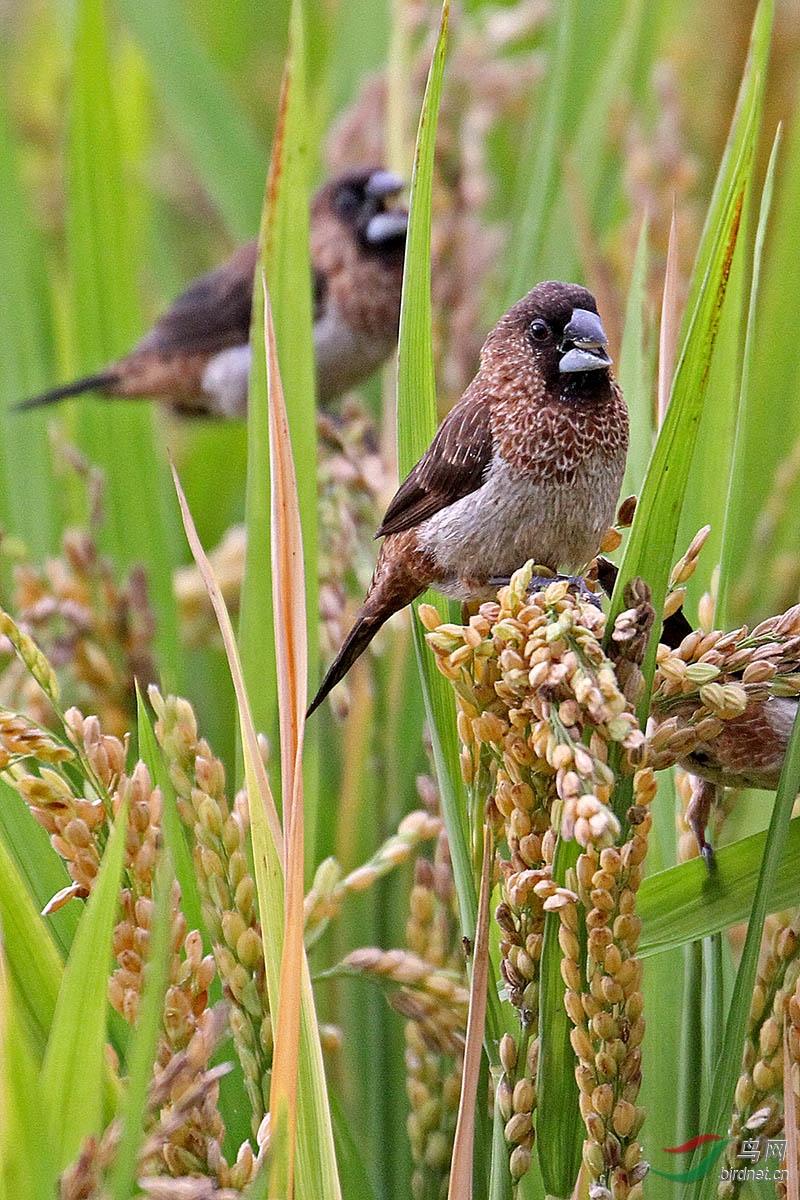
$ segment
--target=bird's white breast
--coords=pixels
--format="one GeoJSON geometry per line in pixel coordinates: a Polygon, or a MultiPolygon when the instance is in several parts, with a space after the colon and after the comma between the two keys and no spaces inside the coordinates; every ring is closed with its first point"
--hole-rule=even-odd
{"type": "Polygon", "coordinates": [[[529,559],[555,569],[578,570],[593,557],[606,530],[612,521],[624,466],[624,454],[610,458],[601,451],[583,460],[570,483],[540,482],[529,472],[519,473],[496,453],[481,487],[424,521],[419,528],[419,547],[433,556],[444,578],[434,586],[460,599],[476,595],[475,584],[510,575],[529,559]]]}
{"type": "Polygon", "coordinates": [[[339,311],[335,301],[328,297],[324,312],[314,324],[313,339],[317,371],[318,395],[320,402],[324,403],[359,383],[384,362],[395,340],[393,332],[388,329],[386,337],[377,337],[373,334],[354,330],[339,311]]]}
{"type": "Polygon", "coordinates": [[[251,361],[251,350],[248,343],[220,351],[210,359],[203,374],[202,386],[210,401],[210,409],[215,415],[226,417],[246,417],[248,386],[251,361]]]}

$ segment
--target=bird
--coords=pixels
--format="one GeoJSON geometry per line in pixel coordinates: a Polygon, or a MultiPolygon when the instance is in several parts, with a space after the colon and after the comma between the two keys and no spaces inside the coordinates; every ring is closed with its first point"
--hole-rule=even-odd
{"type": "MultiPolygon", "coordinates": [[[[314,345],[318,400],[323,406],[368,377],[391,355],[397,340],[408,213],[397,200],[406,185],[396,174],[377,168],[359,168],[331,178],[315,195],[310,206],[310,253],[313,281],[314,345]]],[[[179,413],[229,418],[245,418],[250,357],[249,336],[254,275],[259,253],[256,239],[240,247],[225,264],[197,279],[180,295],[128,354],[94,373],[21,401],[16,408],[26,410],[90,392],[109,398],[153,397],[166,402],[179,413]]]]}
{"type": "Polygon", "coordinates": [[[744,627],[728,633],[691,631],[671,653],[666,646],[659,647],[651,709],[650,762],[658,770],[678,763],[694,777],[692,796],[686,818],[710,870],[713,864],[713,850],[706,837],[707,825],[721,788],[754,788],[770,790],[777,789],[796,713],[800,688],[800,604],[764,620],[751,631],[744,627]]]}
{"type": "Polygon", "coordinates": [[[309,716],[340,681],[386,620],[429,587],[462,601],[483,600],[496,595],[498,583],[530,559],[553,571],[581,568],[591,559],[613,519],[625,465],[628,442],[628,415],[622,393],[613,376],[607,338],[592,293],[578,285],[549,280],[538,284],[501,317],[482,346],[478,373],[439,426],[431,444],[396,492],[375,536],[384,538],[369,589],[352,627],[309,708],[309,716]]]}

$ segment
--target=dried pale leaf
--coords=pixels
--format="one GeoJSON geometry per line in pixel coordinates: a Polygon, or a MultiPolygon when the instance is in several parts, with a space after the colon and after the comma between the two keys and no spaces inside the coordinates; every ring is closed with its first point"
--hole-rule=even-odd
{"type": "Polygon", "coordinates": [[[306,616],[301,525],[293,459],[266,280],[262,278],[265,312],[265,341],[268,379],[273,601],[281,740],[281,772],[286,832],[285,887],[285,925],[280,980],[280,1001],[277,1013],[270,1095],[270,1112],[286,1120],[290,1179],[292,1170],[296,1116],[301,1000],[304,959],[304,831],[302,754],[307,688],[306,616]]]}
{"type": "Polygon", "coordinates": [[[264,295],[269,406],[269,444],[270,450],[272,583],[280,727],[284,811],[288,830],[293,816],[294,789],[292,780],[300,755],[306,707],[308,665],[303,546],[296,480],[287,412],[279,368],[272,315],[265,277],[261,275],[264,295]]]}
{"type": "Polygon", "coordinates": [[[171,461],[171,468],[185,531],[192,553],[205,585],[218,622],[229,665],[236,695],[242,734],[245,741],[272,838],[279,860],[283,863],[283,834],[258,744],[257,738],[250,711],[235,637],[225,602],[207,556],[199,540],[192,516],[175,467],[171,461]]]}
{"type": "Polygon", "coordinates": [[[475,1115],[486,1015],[489,951],[488,941],[489,925],[490,865],[493,858],[488,827],[484,827],[483,859],[474,952],[461,1091],[448,1190],[448,1200],[468,1200],[472,1195],[473,1149],[475,1138],[475,1115]]]}

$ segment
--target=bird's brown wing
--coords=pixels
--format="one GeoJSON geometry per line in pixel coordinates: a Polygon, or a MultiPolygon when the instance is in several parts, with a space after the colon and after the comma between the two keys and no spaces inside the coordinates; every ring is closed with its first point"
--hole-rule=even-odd
{"type": "Polygon", "coordinates": [[[200,277],[179,296],[138,344],[135,351],[155,351],[162,354],[178,351],[182,353],[214,353],[248,341],[251,314],[253,279],[257,257],[257,244],[255,240],[244,245],[222,266],[200,277]]]}
{"type": "Polygon", "coordinates": [[[442,422],[428,450],[410,472],[390,503],[376,537],[397,533],[412,527],[477,489],[481,484],[493,452],[489,402],[475,396],[471,387],[442,422]]]}

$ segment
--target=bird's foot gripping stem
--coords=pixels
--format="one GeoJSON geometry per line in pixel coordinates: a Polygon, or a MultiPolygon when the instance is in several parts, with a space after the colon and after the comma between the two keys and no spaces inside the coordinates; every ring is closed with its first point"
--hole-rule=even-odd
{"type": "MultiPolygon", "coordinates": [[[[567,581],[579,598],[588,600],[600,609],[600,595],[594,591],[583,576],[577,576],[562,574],[553,574],[541,575],[535,574],[531,577],[528,587],[530,594],[546,589],[550,584],[560,581],[567,581]]],[[[492,577],[487,581],[490,587],[499,588],[510,584],[510,577],[492,577]]]]}
{"type": "Polygon", "coordinates": [[[701,855],[705,862],[708,873],[712,874],[715,868],[715,857],[713,848],[706,838],[706,830],[712,810],[718,800],[717,787],[714,783],[695,776],[692,780],[692,797],[686,809],[686,819],[695,837],[701,855]]]}

